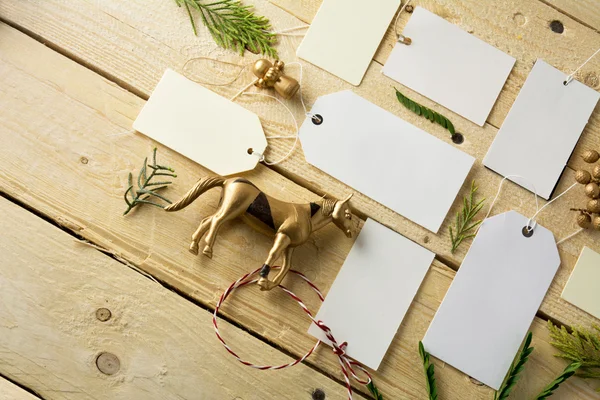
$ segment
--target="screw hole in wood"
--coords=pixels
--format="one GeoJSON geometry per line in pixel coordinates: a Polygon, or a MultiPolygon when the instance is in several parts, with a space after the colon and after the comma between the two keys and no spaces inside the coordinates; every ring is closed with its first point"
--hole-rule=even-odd
{"type": "Polygon", "coordinates": [[[451,136],[453,143],[461,145],[464,141],[464,136],[460,133],[457,132],[451,136]]]}
{"type": "Polygon", "coordinates": [[[312,400],[325,400],[326,398],[325,392],[321,389],[315,389],[312,393],[312,400]]]}
{"type": "Polygon", "coordinates": [[[564,32],[564,26],[561,22],[557,20],[553,20],[554,21],[551,21],[549,27],[550,25],[551,30],[556,33],[561,34],[564,32]]]}

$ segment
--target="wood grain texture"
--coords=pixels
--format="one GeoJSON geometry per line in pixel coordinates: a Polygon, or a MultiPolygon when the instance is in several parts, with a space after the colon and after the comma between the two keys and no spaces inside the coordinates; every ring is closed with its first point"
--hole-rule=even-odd
{"type": "MultiPolygon", "coordinates": [[[[340,384],[304,365],[277,373],[255,370],[244,366],[228,355],[214,335],[211,322],[211,314],[92,248],[80,243],[68,234],[5,199],[0,197],[1,227],[3,232],[11,232],[0,240],[0,251],[4,256],[0,277],[0,300],[5,306],[0,309],[0,372],[34,390],[46,399],[144,399],[310,399],[312,390],[320,387],[329,398],[346,399],[345,390],[340,384]],[[111,376],[99,371],[98,356],[108,352],[117,357],[120,365],[111,376]],[[97,308],[108,308],[113,316],[103,323],[95,317],[97,308]]],[[[228,323],[220,322],[220,329],[232,346],[247,358],[282,363],[291,361],[289,357],[228,323]]]]}
{"type": "Polygon", "coordinates": [[[600,3],[595,0],[540,0],[543,2],[553,7],[559,11],[589,26],[597,31],[600,31],[600,3]]]}
{"type": "MultiPolygon", "coordinates": [[[[178,10],[159,0],[120,2],[110,0],[97,4],[75,0],[66,5],[59,0],[41,3],[8,1],[0,4],[0,15],[39,34],[72,56],[92,65],[144,97],[149,95],[166,67],[182,70],[184,63],[191,58],[201,56],[247,64],[257,57],[249,54],[242,60],[233,54],[217,48],[204,31],[198,39],[191,35],[187,25],[178,19],[178,10]]],[[[425,0],[416,4],[424,6],[516,57],[518,61],[501,96],[512,98],[497,103],[489,123],[480,128],[456,115],[452,119],[458,130],[465,134],[467,141],[459,148],[480,160],[484,157],[509,107],[537,55],[551,62],[574,62],[594,46],[588,44],[600,40],[600,35],[575,21],[566,21],[563,14],[537,1],[506,2],[484,6],[478,1],[465,0],[458,2],[425,0]],[[568,28],[567,33],[560,36],[548,29],[544,22],[560,16],[568,28]],[[514,25],[522,19],[515,14],[527,17],[518,29],[514,25]]],[[[354,196],[353,205],[360,214],[374,219],[432,250],[443,260],[455,267],[460,265],[468,247],[463,245],[455,255],[450,253],[448,227],[461,206],[460,198],[468,193],[468,182],[464,186],[439,233],[435,235],[361,194],[354,196]]],[[[591,324],[599,321],[560,299],[560,294],[583,245],[600,249],[600,234],[588,231],[577,236],[561,246],[562,266],[541,308],[542,312],[566,324],[591,324]]],[[[443,140],[450,141],[447,132],[410,112],[400,105],[395,98],[392,87],[395,83],[381,74],[381,63],[373,62],[361,85],[353,90],[362,96],[443,140]]],[[[337,197],[347,194],[350,188],[306,163],[300,149],[275,170],[317,193],[327,193],[337,197]]],[[[585,204],[582,191],[574,190],[543,212],[538,219],[540,223],[553,231],[559,240],[577,229],[574,221],[575,215],[567,211],[571,206],[585,204]]],[[[270,100],[254,96],[243,96],[238,102],[260,115],[267,135],[294,131],[287,112],[270,100]]],[[[304,97],[309,105],[320,95],[352,87],[308,63],[304,63],[304,97]]],[[[197,60],[187,66],[186,73],[195,79],[211,82],[226,82],[237,75],[239,69],[204,60],[197,60]]],[[[507,183],[494,212],[514,209],[526,215],[535,214],[533,195],[511,183],[507,183]]],[[[481,196],[492,199],[502,178],[477,162],[467,180],[475,179],[479,185],[481,196]]],[[[263,0],[251,1],[260,13],[270,17],[276,30],[301,24],[300,20],[263,0]]],[[[569,164],[575,168],[581,165],[579,154],[592,143],[598,147],[600,127],[595,121],[600,114],[595,112],[569,164]]],[[[292,3],[276,0],[308,22],[320,4],[317,0],[292,3]]],[[[284,37],[278,46],[282,60],[293,61],[300,38],[284,37]]],[[[269,157],[278,158],[288,152],[290,141],[271,140],[269,157]]],[[[243,83],[251,79],[248,71],[235,85],[227,87],[208,86],[224,96],[232,96],[243,83]]],[[[418,102],[447,115],[448,111],[418,94],[403,87],[404,92],[418,102]]],[[[567,168],[558,186],[557,193],[569,187],[573,181],[573,171],[567,168]]],[[[390,49],[384,42],[380,48],[376,60],[386,57],[390,49]]],[[[131,123],[121,115],[112,115],[113,120],[125,127],[131,123]]],[[[299,103],[288,102],[300,119],[302,113],[299,103]]],[[[407,21],[408,13],[400,18],[399,28],[407,21]]],[[[600,65],[600,58],[589,65],[590,70],[600,65]]],[[[50,72],[36,71],[32,74],[46,74],[50,72]]],[[[128,112],[128,117],[133,118],[136,112],[128,112]]],[[[426,168],[426,156],[423,165],[414,168],[426,168]]]]}
{"type": "MultiPolygon", "coordinates": [[[[139,167],[139,163],[150,151],[154,144],[143,135],[123,133],[142,107],[143,100],[4,24],[0,27],[0,64],[0,79],[7,84],[0,86],[0,130],[3,142],[10,144],[0,148],[0,189],[37,210],[67,228],[126,259],[209,308],[227,285],[249,269],[260,266],[270,246],[270,239],[256,234],[243,224],[234,222],[224,229],[215,247],[213,261],[187,253],[187,241],[202,216],[214,211],[218,194],[212,193],[183,212],[168,214],[156,209],[141,208],[125,218],[121,216],[124,204],[122,198],[127,173],[139,167]]],[[[384,395],[394,399],[426,399],[421,366],[416,349],[454,276],[454,271],[436,260],[400,328],[380,369],[374,376],[384,395]]],[[[278,292],[261,293],[255,287],[239,292],[224,308],[224,313],[245,328],[295,354],[301,354],[314,340],[306,334],[308,322],[296,305],[278,292]]],[[[326,292],[330,286],[352,244],[333,226],[316,233],[311,242],[297,250],[295,268],[303,271],[326,292]]],[[[534,356],[529,372],[530,378],[517,388],[519,395],[531,397],[564,367],[564,362],[553,357],[543,320],[536,319],[532,327],[540,349],[534,356]]],[[[437,362],[441,396],[445,399],[489,399],[490,388],[478,385],[454,369],[437,362]]],[[[309,201],[319,197],[268,169],[260,166],[247,177],[271,194],[288,200],[309,201]]],[[[172,197],[182,194],[199,178],[208,174],[205,169],[159,145],[159,160],[174,166],[179,175],[175,186],[167,192],[172,197]]],[[[340,374],[336,359],[329,349],[323,348],[315,358],[308,360],[313,366],[339,378],[340,374]]],[[[586,381],[572,380],[562,390],[563,399],[573,398],[592,399],[596,396],[586,381]]],[[[302,297],[312,310],[319,306],[307,289],[289,277],[285,283],[302,297]]]]}
{"type": "Polygon", "coordinates": [[[35,396],[28,392],[15,385],[6,379],[0,378],[0,400],[39,400],[39,397],[35,396]]]}

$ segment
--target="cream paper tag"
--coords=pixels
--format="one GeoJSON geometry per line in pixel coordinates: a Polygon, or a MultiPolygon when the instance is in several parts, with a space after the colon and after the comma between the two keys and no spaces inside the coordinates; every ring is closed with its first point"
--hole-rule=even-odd
{"type": "Polygon", "coordinates": [[[483,126],[515,62],[514,58],[472,35],[462,30],[457,26],[421,7],[416,7],[402,33],[413,41],[409,46],[402,43],[396,44],[383,69],[385,75],[418,92],[454,112],[479,125],[483,126]]]}
{"type": "Polygon", "coordinates": [[[600,318],[600,255],[587,247],[584,247],[573,271],[562,293],[561,297],[572,304],[597,318],[600,318]]]}
{"type": "Polygon", "coordinates": [[[557,183],[600,97],[600,93],[575,80],[564,86],[566,74],[556,69],[542,60],[538,59],[524,84],[483,161],[485,166],[546,199],[550,199],[557,183]],[[518,175],[523,178],[518,178],[511,175],[518,175]]]}
{"type": "Polygon", "coordinates": [[[321,124],[315,124],[314,119],[306,118],[300,130],[300,137],[306,160],[319,169],[433,232],[438,231],[470,170],[474,162],[474,158],[355,94],[351,91],[343,91],[319,97],[311,110],[311,114],[319,114],[323,119],[321,124]]]}
{"type": "Polygon", "coordinates": [[[324,0],[318,11],[297,51],[297,56],[329,72],[354,85],[359,85],[394,15],[400,4],[400,0],[377,0],[376,4],[368,5],[359,0],[324,0]]]}
{"type": "Polygon", "coordinates": [[[484,221],[433,320],[423,340],[426,350],[436,357],[496,390],[500,387],[511,365],[560,264],[558,249],[552,232],[538,224],[529,238],[524,235],[523,230],[529,219],[513,210],[490,218],[484,221]]]}
{"type": "MultiPolygon", "coordinates": [[[[347,342],[346,352],[350,357],[375,370],[378,368],[433,260],[435,254],[406,238],[368,218],[330,289],[325,300],[316,317],[329,327],[333,335],[338,343],[347,342]]],[[[310,334],[327,343],[329,342],[321,329],[312,324],[309,330],[310,334]]]]}
{"type": "Polygon", "coordinates": [[[190,80],[171,69],[167,69],[151,96],[132,125],[134,129],[172,149],[218,174],[224,176],[235,174],[253,169],[259,161],[259,157],[256,153],[262,154],[268,145],[258,116],[242,107],[190,80]],[[256,154],[249,154],[249,149],[253,150],[256,154]]]}

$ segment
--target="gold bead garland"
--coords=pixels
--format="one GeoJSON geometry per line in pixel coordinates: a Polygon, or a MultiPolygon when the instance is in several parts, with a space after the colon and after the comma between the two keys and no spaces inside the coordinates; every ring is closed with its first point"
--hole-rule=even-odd
{"type": "MultiPolygon", "coordinates": [[[[584,192],[589,199],[585,209],[570,209],[573,211],[579,211],[576,220],[579,227],[586,229],[591,228],[600,231],[600,165],[595,165],[591,172],[586,170],[577,170],[575,176],[575,180],[580,184],[584,186],[584,192]]],[[[588,150],[583,155],[583,160],[589,164],[593,164],[600,160],[600,152],[593,150],[588,150]]]]}

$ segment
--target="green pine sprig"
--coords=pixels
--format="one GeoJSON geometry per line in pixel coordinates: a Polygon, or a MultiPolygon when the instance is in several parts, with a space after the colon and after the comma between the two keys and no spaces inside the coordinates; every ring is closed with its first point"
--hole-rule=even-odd
{"type": "Polygon", "coordinates": [[[147,204],[162,208],[165,206],[148,199],[154,197],[171,204],[172,202],[157,192],[159,190],[165,188],[172,183],[171,181],[151,182],[154,177],[161,176],[177,177],[172,168],[156,164],[156,148],[153,149],[153,164],[147,164],[147,157],[145,158],[143,166],[139,173],[137,181],[138,189],[134,191],[133,178],[130,172],[128,176],[128,187],[123,196],[128,207],[123,215],[127,214],[135,207],[141,204],[147,204]],[[147,167],[152,170],[148,176],[147,172],[147,167]]]}
{"type": "Polygon", "coordinates": [[[475,195],[478,189],[473,180],[469,196],[463,198],[463,207],[462,211],[456,214],[455,225],[455,229],[449,227],[450,238],[452,243],[451,252],[454,253],[463,241],[471,238],[475,236],[474,230],[483,222],[480,220],[472,221],[482,208],[485,200],[485,198],[475,202],[475,195]]]}
{"type": "Polygon", "coordinates": [[[556,389],[565,381],[576,373],[576,371],[580,368],[582,364],[578,362],[575,362],[568,365],[558,377],[544,388],[540,394],[534,400],[543,400],[551,396],[556,389]]]}
{"type": "Polygon", "coordinates": [[[494,400],[503,400],[507,399],[518,381],[530,354],[533,352],[534,348],[530,347],[532,339],[532,334],[530,331],[527,335],[521,352],[516,363],[514,363],[499,391],[495,392],[494,400]]]}
{"type": "Polygon", "coordinates": [[[581,366],[576,375],[583,378],[600,379],[600,326],[593,325],[591,330],[576,326],[570,334],[564,326],[560,328],[549,321],[548,327],[552,341],[551,344],[562,352],[556,356],[567,360],[573,363],[580,363],[581,366]]]}
{"type": "Polygon", "coordinates": [[[371,394],[374,396],[375,400],[384,400],[383,396],[376,386],[375,385],[372,380],[367,384],[367,387],[371,394]]]}
{"type": "Polygon", "coordinates": [[[454,126],[451,121],[442,115],[428,108],[417,103],[413,100],[407,97],[395,88],[397,98],[399,102],[407,108],[415,113],[420,116],[424,117],[433,123],[435,122],[441,126],[449,131],[452,136],[456,134],[454,126]]]}
{"type": "Polygon", "coordinates": [[[179,7],[183,6],[186,10],[195,35],[197,34],[196,24],[192,10],[195,10],[217,44],[226,49],[233,49],[238,51],[241,56],[246,48],[255,53],[260,53],[276,59],[277,51],[273,46],[276,40],[276,35],[270,31],[271,27],[269,20],[265,17],[256,15],[252,10],[252,6],[245,6],[238,0],[218,0],[210,3],[204,0],[174,0],[179,7]]]}
{"type": "Polygon", "coordinates": [[[423,344],[419,341],[419,353],[423,364],[426,380],[427,388],[427,392],[429,396],[429,400],[437,400],[437,389],[436,385],[435,376],[434,365],[430,361],[430,357],[429,353],[425,351],[423,344]]]}

